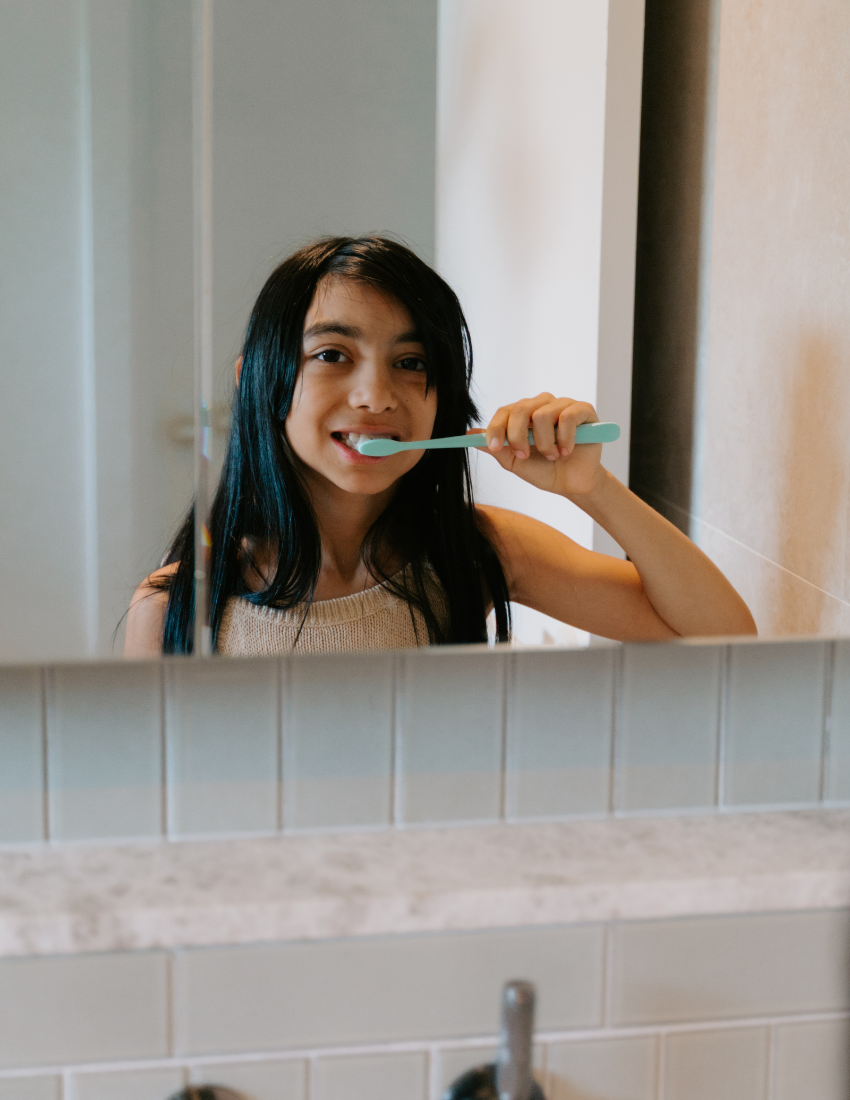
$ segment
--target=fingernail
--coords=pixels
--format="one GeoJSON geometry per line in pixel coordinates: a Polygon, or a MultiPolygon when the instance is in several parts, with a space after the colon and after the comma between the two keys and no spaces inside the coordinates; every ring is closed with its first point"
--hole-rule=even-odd
{"type": "Polygon", "coordinates": [[[488,448],[493,451],[498,451],[501,445],[497,438],[492,438],[488,445],[488,448]]]}
{"type": "Polygon", "coordinates": [[[558,457],[557,455],[548,455],[546,456],[549,461],[556,461],[558,457]]]}

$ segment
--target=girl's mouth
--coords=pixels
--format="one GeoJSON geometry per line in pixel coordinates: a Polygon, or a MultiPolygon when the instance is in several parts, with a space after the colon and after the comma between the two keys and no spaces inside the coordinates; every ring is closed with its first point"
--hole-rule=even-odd
{"type": "Polygon", "coordinates": [[[373,457],[361,454],[357,449],[358,444],[361,440],[384,438],[400,439],[398,433],[385,432],[361,433],[346,431],[336,431],[331,433],[331,437],[348,461],[360,465],[379,463],[387,460],[382,457],[373,457]]]}
{"type": "Polygon", "coordinates": [[[367,433],[345,432],[338,431],[332,433],[332,437],[341,442],[352,451],[359,454],[357,447],[360,441],[375,439],[399,439],[398,434],[386,432],[367,433]]]}

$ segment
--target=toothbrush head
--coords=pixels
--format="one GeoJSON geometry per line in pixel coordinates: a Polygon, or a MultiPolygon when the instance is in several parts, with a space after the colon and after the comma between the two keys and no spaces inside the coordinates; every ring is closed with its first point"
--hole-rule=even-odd
{"type": "Polygon", "coordinates": [[[372,457],[385,457],[396,453],[404,448],[398,441],[391,439],[376,438],[372,439],[364,439],[357,443],[357,448],[358,452],[364,455],[372,457]]]}

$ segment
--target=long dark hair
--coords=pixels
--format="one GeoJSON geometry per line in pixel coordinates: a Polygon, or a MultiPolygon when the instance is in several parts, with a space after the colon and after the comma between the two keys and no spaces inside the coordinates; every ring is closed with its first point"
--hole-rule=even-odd
{"type": "MultiPolygon", "coordinates": [[[[227,600],[235,594],[258,604],[287,608],[311,602],[321,568],[319,526],[284,431],[300,366],[305,317],[321,280],[330,276],[356,279],[392,296],[409,311],[426,352],[427,385],[438,393],[434,436],[461,434],[474,423],[478,413],[470,394],[472,351],[468,328],[458,300],[451,288],[413,252],[391,239],[376,237],[320,239],[294,253],[271,274],[256,301],[245,335],[240,382],[235,391],[231,429],[223,469],[210,511],[209,608],[214,649],[227,600]],[[277,548],[277,568],[265,589],[250,592],[244,580],[245,541],[277,548]]],[[[498,640],[510,638],[509,596],[504,572],[484,522],[475,511],[466,449],[429,451],[402,479],[391,502],[366,536],[360,554],[373,576],[423,615],[431,644],[486,642],[487,603],[494,604],[498,640]],[[391,546],[406,568],[400,575],[388,579],[377,561],[380,548],[391,546]],[[436,614],[429,596],[429,567],[434,571],[446,596],[447,614],[436,614]]],[[[190,653],[193,646],[194,588],[194,506],[180,527],[164,562],[178,567],[159,584],[169,590],[163,641],[163,653],[190,653]]]]}

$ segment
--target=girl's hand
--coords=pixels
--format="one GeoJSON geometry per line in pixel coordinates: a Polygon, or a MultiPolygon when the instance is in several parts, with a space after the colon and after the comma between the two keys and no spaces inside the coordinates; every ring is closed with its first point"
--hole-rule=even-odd
{"type": "Polygon", "coordinates": [[[486,429],[488,451],[506,469],[539,488],[562,495],[581,495],[590,492],[605,480],[605,472],[600,464],[602,444],[574,444],[577,425],[599,421],[594,409],[590,404],[543,393],[535,397],[499,408],[486,429]],[[528,441],[528,432],[533,431],[534,447],[528,441]]]}

